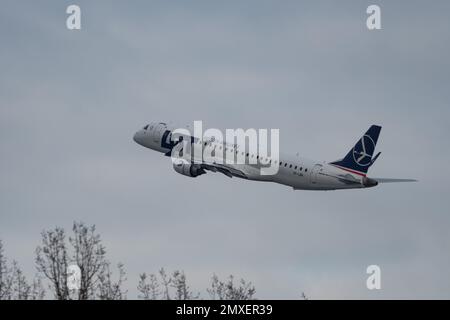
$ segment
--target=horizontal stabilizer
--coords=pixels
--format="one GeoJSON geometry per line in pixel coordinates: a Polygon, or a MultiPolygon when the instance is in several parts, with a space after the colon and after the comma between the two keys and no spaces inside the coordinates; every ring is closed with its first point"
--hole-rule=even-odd
{"type": "Polygon", "coordinates": [[[387,183],[404,182],[416,182],[419,180],[411,179],[403,179],[385,178],[371,178],[379,183],[387,183]]]}

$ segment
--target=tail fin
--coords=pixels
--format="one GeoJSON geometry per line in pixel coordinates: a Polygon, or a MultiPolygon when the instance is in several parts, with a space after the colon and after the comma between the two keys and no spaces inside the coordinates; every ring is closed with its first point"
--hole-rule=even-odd
{"type": "Polygon", "coordinates": [[[372,164],[373,164],[380,154],[380,152],[373,157],[377,141],[381,130],[381,126],[372,125],[364,135],[347,154],[342,160],[335,161],[330,163],[337,166],[348,169],[353,172],[358,174],[365,175],[372,164]]]}

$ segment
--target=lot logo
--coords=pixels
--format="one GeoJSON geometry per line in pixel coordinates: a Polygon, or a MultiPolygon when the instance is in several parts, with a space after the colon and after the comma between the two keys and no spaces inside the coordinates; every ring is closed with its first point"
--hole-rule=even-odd
{"type": "Polygon", "coordinates": [[[353,156],[354,160],[358,165],[363,166],[369,166],[372,162],[372,156],[375,149],[375,143],[372,138],[368,135],[364,135],[361,139],[355,146],[353,149],[353,156]]]}

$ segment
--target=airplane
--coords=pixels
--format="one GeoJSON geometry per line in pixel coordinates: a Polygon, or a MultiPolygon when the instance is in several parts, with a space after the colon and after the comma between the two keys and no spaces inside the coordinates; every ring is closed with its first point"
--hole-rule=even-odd
{"type": "MultiPolygon", "coordinates": [[[[367,176],[368,169],[375,163],[381,153],[380,151],[374,156],[376,144],[382,127],[373,124],[342,159],[330,162],[323,162],[311,160],[294,155],[279,154],[279,171],[273,175],[261,175],[262,163],[252,164],[246,162],[242,164],[231,164],[193,159],[189,161],[182,159],[173,162],[173,167],[176,172],[189,177],[196,177],[204,174],[208,171],[222,173],[229,177],[236,177],[248,180],[274,182],[291,187],[295,190],[337,190],[375,187],[380,183],[405,182],[413,182],[418,180],[413,179],[371,178],[367,176]]],[[[142,146],[162,153],[170,157],[173,149],[179,142],[171,141],[171,135],[176,128],[163,122],[153,122],[145,126],[134,134],[133,140],[142,146]]],[[[244,157],[260,157],[255,154],[249,154],[245,146],[236,145],[229,145],[221,141],[201,140],[190,136],[191,143],[201,143],[201,148],[205,145],[210,144],[221,149],[229,148],[236,153],[241,152],[244,157]]]]}

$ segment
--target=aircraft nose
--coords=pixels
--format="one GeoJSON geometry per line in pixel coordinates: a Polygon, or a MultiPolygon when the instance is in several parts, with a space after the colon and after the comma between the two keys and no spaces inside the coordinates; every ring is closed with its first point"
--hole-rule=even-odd
{"type": "Polygon", "coordinates": [[[141,131],[138,131],[134,134],[133,139],[134,141],[139,144],[142,145],[142,135],[141,131]]]}

